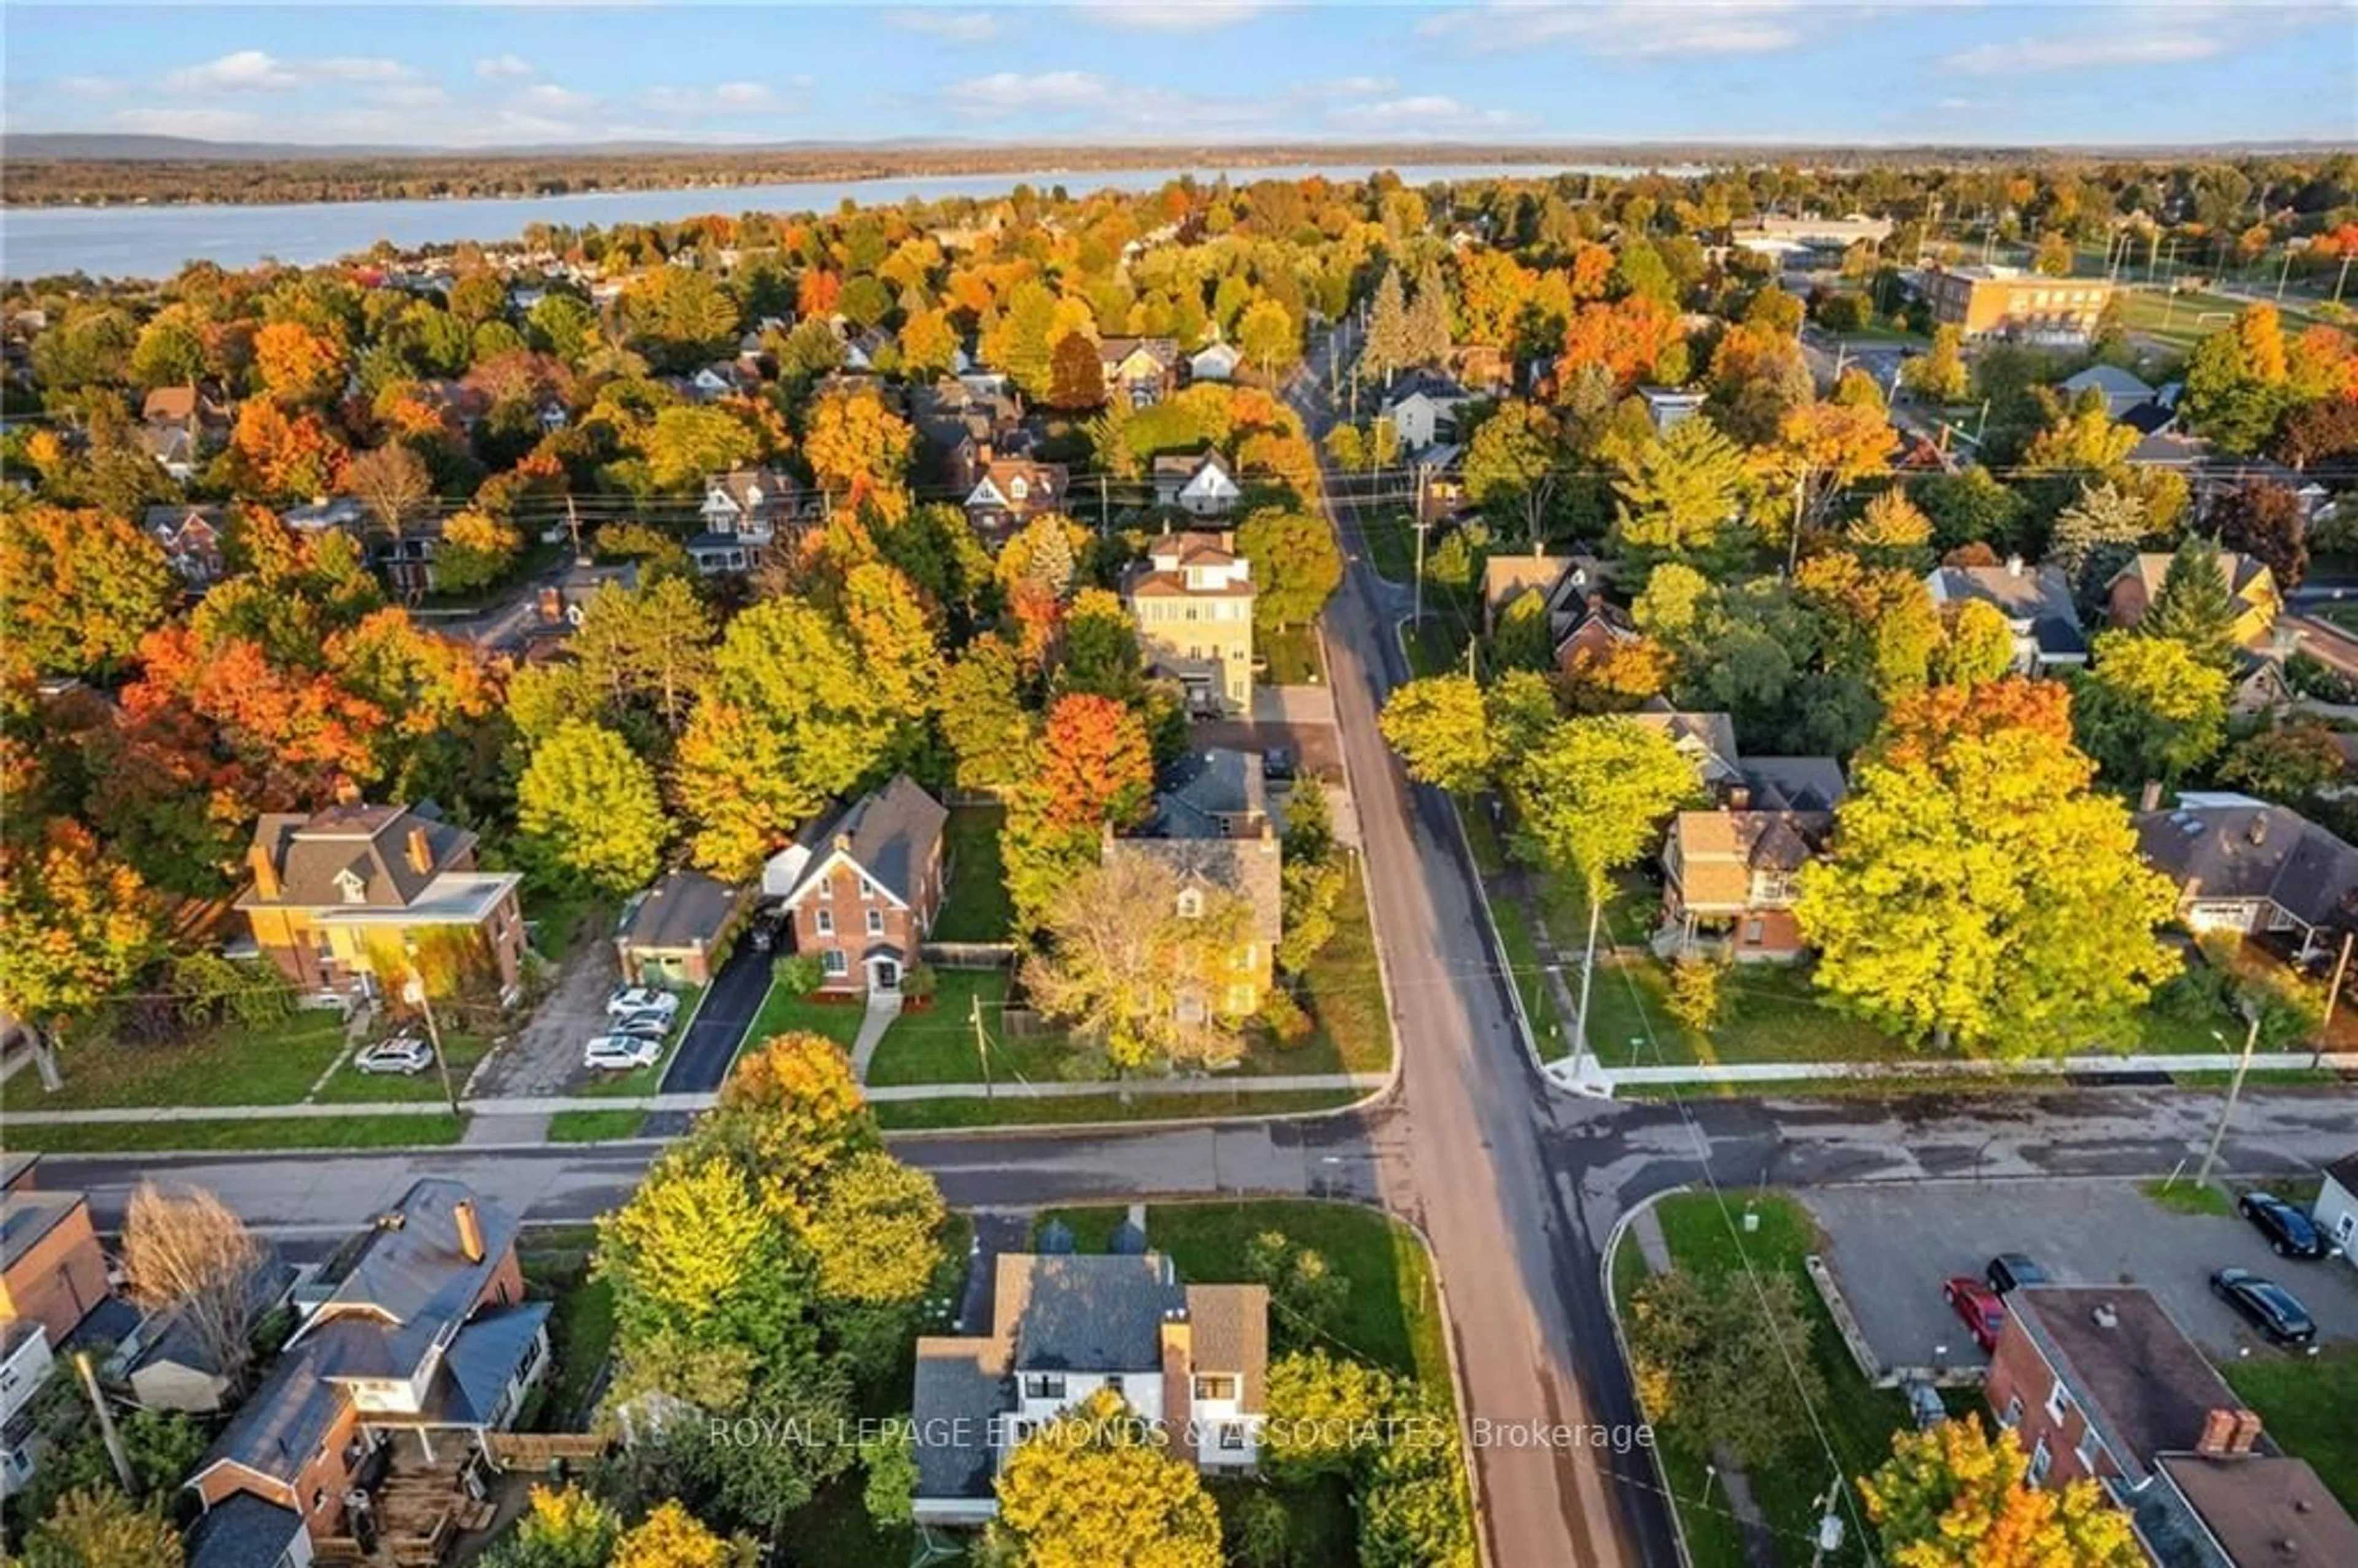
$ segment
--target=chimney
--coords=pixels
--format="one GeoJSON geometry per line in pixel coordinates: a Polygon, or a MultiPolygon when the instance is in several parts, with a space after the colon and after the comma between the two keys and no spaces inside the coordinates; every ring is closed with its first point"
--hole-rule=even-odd
{"type": "Polygon", "coordinates": [[[2142,787],[2139,808],[2143,812],[2152,812],[2158,810],[2160,803],[2162,787],[2160,780],[2148,780],[2142,787]]]}
{"type": "Polygon", "coordinates": [[[2119,1314],[2115,1305],[2109,1302],[2102,1302],[2092,1310],[2091,1318],[2097,1327],[2108,1330],[2116,1329],[2119,1324],[2119,1314]]]}
{"type": "Polygon", "coordinates": [[[334,787],[334,798],[339,806],[356,806],[361,804],[362,797],[361,790],[355,782],[348,777],[339,777],[334,787]]]}
{"type": "Polygon", "coordinates": [[[2243,1409],[2234,1412],[2233,1432],[2228,1443],[2227,1453],[2241,1455],[2252,1453],[2262,1433],[2263,1422],[2258,1413],[2249,1409],[2243,1409]]]}
{"type": "Polygon", "coordinates": [[[471,1196],[459,1199],[454,1206],[453,1213],[460,1249],[469,1263],[480,1263],[484,1260],[485,1252],[483,1238],[477,1208],[471,1196]]]}
{"type": "Polygon", "coordinates": [[[1750,792],[1748,786],[1740,783],[1727,786],[1725,793],[1725,807],[1731,811],[1744,811],[1749,808],[1750,801],[1750,792]]]}
{"type": "Polygon", "coordinates": [[[422,824],[413,824],[408,830],[406,844],[407,860],[412,871],[421,876],[430,874],[434,865],[434,858],[427,828],[422,824]]]}
{"type": "Polygon", "coordinates": [[[1222,529],[1219,535],[1219,545],[1223,552],[1233,554],[1234,548],[1235,535],[1233,530],[1222,529]]]}
{"type": "Polygon", "coordinates": [[[2264,813],[2255,815],[2246,827],[2245,836],[2249,843],[2255,847],[2265,844],[2267,834],[2267,818],[2264,813]]]}
{"type": "Polygon", "coordinates": [[[2025,563],[2023,557],[2017,554],[2007,556],[2005,562],[2005,568],[2010,577],[2019,578],[2024,574],[2025,563]]]}
{"type": "Polygon", "coordinates": [[[1194,1374],[1191,1325],[1184,1307],[1166,1311],[1160,1325],[1160,1347],[1162,1362],[1163,1427],[1165,1441],[1174,1445],[1184,1444],[1191,1425],[1194,1374]]]}
{"type": "Polygon", "coordinates": [[[276,900],[281,893],[281,884],[271,846],[257,840],[249,849],[248,859],[257,895],[265,900],[276,900]]]}
{"type": "Polygon", "coordinates": [[[2229,1410],[2213,1408],[2206,1412],[2203,1427],[2195,1450],[2200,1455],[2217,1456],[2225,1454],[2236,1429],[2237,1420],[2236,1412],[2229,1410]]]}
{"type": "Polygon", "coordinates": [[[851,835],[847,832],[838,832],[833,838],[833,846],[836,849],[847,852],[850,850],[852,844],[851,835]]]}

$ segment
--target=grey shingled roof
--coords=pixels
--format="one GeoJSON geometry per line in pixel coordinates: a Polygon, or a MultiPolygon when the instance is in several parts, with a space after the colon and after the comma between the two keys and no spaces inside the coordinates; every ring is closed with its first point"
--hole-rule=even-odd
{"type": "Polygon", "coordinates": [[[1830,757],[1744,757],[1737,768],[1751,796],[1750,805],[1754,809],[1830,812],[1847,795],[1847,784],[1839,760],[1830,757]]]}
{"type": "Polygon", "coordinates": [[[319,1359],[319,1346],[311,1340],[297,1341],[280,1356],[260,1386],[246,1398],[211,1448],[198,1474],[222,1464],[233,1464],[289,1484],[329,1433],[345,1399],[341,1388],[328,1380],[319,1359]]]}
{"type": "Polygon", "coordinates": [[[1263,755],[1225,748],[1211,748],[1190,758],[1184,779],[1158,796],[1157,805],[1163,830],[1175,837],[1217,837],[1220,816],[1266,813],[1268,805],[1263,755]]]}
{"type": "MultiPolygon", "coordinates": [[[[187,1313],[174,1310],[164,1325],[132,1363],[132,1371],[166,1364],[178,1365],[210,1376],[221,1373],[212,1348],[208,1346],[187,1313]]],[[[297,1278],[294,1267],[282,1260],[274,1243],[263,1241],[264,1255],[249,1277],[247,1300],[250,1313],[257,1319],[285,1299],[297,1278]]]]}
{"type": "Polygon", "coordinates": [[[524,1363],[553,1309],[553,1303],[541,1301],[484,1310],[460,1329],[449,1348],[427,1410],[431,1416],[454,1425],[488,1426],[493,1422],[497,1402],[524,1363]]]}
{"type": "Polygon", "coordinates": [[[83,1204],[83,1195],[78,1192],[9,1191],[0,1198],[0,1266],[12,1267],[38,1242],[83,1204]]]}
{"type": "Polygon", "coordinates": [[[1013,1370],[1148,1372],[1161,1368],[1161,1326],[1167,1314],[1184,1309],[1187,1300],[1164,1258],[1155,1254],[1135,1256],[1009,1254],[998,1258],[993,1314],[998,1335],[1011,1339],[1013,1370]]]}
{"type": "Polygon", "coordinates": [[[883,787],[808,825],[799,838],[812,852],[811,871],[815,873],[831,849],[840,846],[866,876],[904,903],[913,903],[923,868],[928,864],[946,822],[947,811],[909,776],[901,773],[883,787]]]}
{"type": "Polygon", "coordinates": [[[2240,803],[2181,804],[2170,810],[2138,814],[2134,820],[2145,859],[2178,884],[2181,897],[2235,901],[2266,898],[2311,926],[2351,916],[2358,890],[2358,849],[2288,808],[2236,796],[2240,803]]]}
{"type": "Polygon", "coordinates": [[[1119,838],[1107,847],[1107,856],[1127,855],[1152,860],[1168,869],[1184,887],[1194,886],[1228,892],[1243,897],[1250,909],[1256,936],[1273,946],[1282,934],[1282,853],[1275,838],[1119,838]]]}
{"type": "Polygon", "coordinates": [[[978,1337],[921,1337],[917,1343],[913,1403],[918,1497],[985,1498],[991,1496],[994,1467],[992,1425],[1012,1404],[1013,1390],[1006,1372],[1004,1346],[994,1338],[978,1337]]]}
{"type": "Polygon", "coordinates": [[[1942,567],[1932,574],[1939,585],[1938,599],[1944,603],[1977,600],[1993,605],[2012,620],[2028,622],[2040,653],[2049,657],[2084,655],[2088,649],[2068,579],[2059,568],[2051,567],[1942,567]]]}
{"type": "Polygon", "coordinates": [[[2056,1372],[2064,1377],[2126,1477],[2142,1481],[2160,1454],[2190,1450],[2199,1440],[2209,1411],[2242,1409],[2243,1402],[2151,1293],[2136,1286],[2091,1287],[2046,1285],[2024,1287],[2007,1297],[2011,1312],[2056,1372]],[[2099,1308],[2109,1308],[2114,1322],[2108,1327],[2096,1317],[2099,1308]]]}
{"type": "Polygon", "coordinates": [[[319,1313],[363,1310],[398,1323],[464,1317],[513,1243],[520,1227],[505,1207],[476,1196],[465,1184],[448,1178],[426,1177],[414,1183],[389,1216],[349,1242],[323,1269],[314,1284],[328,1290],[319,1313]],[[474,1202],[483,1244],[481,1260],[471,1262],[460,1249],[456,1206],[468,1198],[474,1202]]]}
{"type": "Polygon", "coordinates": [[[649,892],[633,901],[620,926],[619,937],[639,952],[685,950],[716,942],[740,906],[744,892],[694,870],[674,870],[660,879],[649,892]]]}
{"type": "Polygon", "coordinates": [[[474,847],[475,836],[414,807],[352,804],[336,806],[308,816],[297,814],[265,814],[257,824],[254,844],[268,853],[281,886],[277,895],[265,898],[256,887],[239,899],[241,907],[342,907],[348,903],[335,879],[349,869],[362,880],[362,906],[404,907],[416,901],[437,876],[474,847]],[[411,829],[424,829],[432,865],[422,873],[411,866],[408,850],[411,829]]]}
{"type": "MultiPolygon", "coordinates": [[[[2260,1454],[2210,1456],[2177,1454],[2161,1460],[2161,1467],[2209,1536],[2238,1568],[2305,1568],[2317,1564],[2358,1565],[2358,1525],[2309,1464],[2297,1458],[2260,1454]]],[[[2171,1540],[2159,1557],[2169,1568],[2213,1563],[2208,1542],[2171,1540]]],[[[2148,1512],[2142,1506],[2136,1510],[2139,1526],[2147,1523],[2148,1512]]]]}
{"type": "Polygon", "coordinates": [[[187,1568],[276,1568],[305,1527],[297,1511],[246,1492],[237,1492],[211,1506],[190,1529],[187,1537],[187,1568]]]}

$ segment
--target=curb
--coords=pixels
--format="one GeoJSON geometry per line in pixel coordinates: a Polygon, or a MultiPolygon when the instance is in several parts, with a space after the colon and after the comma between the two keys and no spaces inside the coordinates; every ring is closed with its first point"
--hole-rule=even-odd
{"type": "MultiPolygon", "coordinates": [[[[1650,1426],[1652,1418],[1637,1389],[1634,1367],[1613,1285],[1614,1265],[1627,1231],[1637,1218],[1664,1197],[1693,1189],[1683,1184],[1650,1194],[1618,1217],[1600,1249],[1599,1283],[1623,1370],[1630,1379],[1633,1401],[1650,1426]]],[[[1673,1539],[1682,1568],[1693,1568],[1693,1562],[1679,1502],[1662,1468],[1658,1443],[1646,1445],[1654,1473],[1655,1487],[1669,1506],[1673,1539]]]]}

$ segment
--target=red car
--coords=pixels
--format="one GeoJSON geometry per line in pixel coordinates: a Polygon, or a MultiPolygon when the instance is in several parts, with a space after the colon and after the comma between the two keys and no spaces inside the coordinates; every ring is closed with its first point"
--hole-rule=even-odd
{"type": "Polygon", "coordinates": [[[1965,1275],[1948,1278],[1943,1286],[1943,1295],[1984,1352],[1993,1352],[2006,1322],[2006,1311],[2000,1296],[1981,1281],[1965,1275]]]}

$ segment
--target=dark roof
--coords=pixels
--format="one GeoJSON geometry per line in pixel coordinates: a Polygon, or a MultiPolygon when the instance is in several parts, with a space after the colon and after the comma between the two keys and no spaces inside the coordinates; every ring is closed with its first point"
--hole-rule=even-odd
{"type": "Polygon", "coordinates": [[[2012,620],[2028,622],[2041,654],[2050,657],[2086,654],[2087,647],[2067,577],[2051,565],[2028,569],[2018,562],[1995,567],[1942,567],[1932,573],[1936,601],[1955,603],[1975,599],[1993,605],[2012,620]]]}
{"type": "Polygon", "coordinates": [[[341,907],[348,903],[337,878],[350,871],[362,883],[361,906],[404,907],[416,902],[438,875],[473,849],[474,835],[410,807],[352,804],[334,806],[313,815],[266,813],[258,823],[254,844],[267,853],[281,886],[276,895],[266,897],[255,887],[239,899],[240,906],[341,907]],[[413,830],[424,832],[429,866],[421,871],[411,861],[408,846],[413,830]]]}
{"type": "Polygon", "coordinates": [[[425,1177],[413,1184],[393,1211],[347,1243],[323,1268],[312,1284],[328,1292],[319,1312],[362,1309],[401,1324],[464,1317],[515,1239],[519,1223],[504,1206],[476,1197],[467,1184],[449,1178],[425,1177]],[[460,1249],[456,1212],[460,1201],[473,1201],[483,1244],[481,1259],[471,1261],[460,1249]]]}
{"type": "Polygon", "coordinates": [[[1470,401],[1471,395],[1464,387],[1449,376],[1426,368],[1416,368],[1405,372],[1394,379],[1385,390],[1381,401],[1381,406],[1389,407],[1412,395],[1420,394],[1437,401],[1470,401]]]}
{"type": "Polygon", "coordinates": [[[2212,802],[2181,802],[2172,810],[2140,813],[2134,818],[2145,859],[2177,882],[2181,897],[2234,901],[2266,899],[2310,926],[2350,916],[2358,884],[2358,849],[2288,808],[2235,795],[2212,802]]]}
{"type": "Polygon", "coordinates": [[[2324,1174],[2332,1180],[2347,1193],[2358,1198],[2358,1151],[2330,1162],[2324,1168],[2324,1174]]]}
{"type": "Polygon", "coordinates": [[[2138,432],[2140,436],[2148,438],[2158,435],[2171,427],[2177,418],[2177,411],[2156,401],[2147,401],[2128,407],[2117,416],[2117,421],[2138,432]]]}
{"type": "Polygon", "coordinates": [[[1847,784],[1839,760],[1830,757],[1746,757],[1737,767],[1751,797],[1749,805],[1756,809],[1830,812],[1847,795],[1847,784]]]}
{"type": "Polygon", "coordinates": [[[915,1494],[925,1498],[990,1498],[993,1490],[993,1425],[1012,1402],[1002,1344],[994,1338],[978,1337],[921,1337],[917,1342],[913,1399],[914,1455],[918,1475],[915,1494]]]}
{"type": "MultiPolygon", "coordinates": [[[[168,1363],[217,1377],[221,1372],[211,1346],[194,1326],[189,1314],[173,1309],[161,1328],[134,1359],[129,1369],[133,1372],[168,1363]]],[[[285,1298],[296,1280],[296,1270],[279,1256],[274,1243],[263,1241],[264,1256],[249,1277],[248,1303],[254,1316],[258,1317],[285,1298]]]]}
{"type": "Polygon", "coordinates": [[[1661,731],[1684,752],[1692,754],[1699,750],[1732,768],[1738,763],[1739,753],[1732,715],[1719,711],[1688,711],[1678,708],[1668,698],[1656,697],[1628,717],[1641,726],[1661,731]]]}
{"type": "Polygon", "coordinates": [[[295,1510],[246,1492],[235,1492],[211,1506],[190,1528],[187,1536],[187,1568],[276,1568],[304,1528],[302,1518],[295,1510]]]}
{"type": "Polygon", "coordinates": [[[2008,1297],[2012,1314],[2080,1402],[2124,1472],[2132,1481],[2142,1480],[2160,1454],[2190,1451],[2200,1438],[2209,1411],[2241,1410],[2244,1404],[2149,1292],[2135,1286],[2093,1287],[2041,1285],[2023,1287],[2008,1297]],[[2109,1309],[2110,1327],[2098,1319],[2099,1309],[2109,1309]]]}
{"type": "Polygon", "coordinates": [[[30,1187],[29,1178],[38,1164],[40,1157],[38,1153],[17,1151],[9,1151],[0,1155],[0,1190],[16,1190],[21,1183],[30,1187]]]}
{"type": "Polygon", "coordinates": [[[209,1451],[199,1475],[221,1464],[232,1464],[291,1485],[303,1465],[328,1434],[344,1401],[343,1390],[324,1376],[319,1360],[319,1346],[314,1341],[302,1339],[283,1353],[262,1382],[243,1401],[209,1451]]]}
{"type": "Polygon", "coordinates": [[[471,1320],[456,1336],[443,1359],[444,1376],[438,1379],[426,1414],[435,1421],[458,1426],[491,1426],[500,1418],[499,1401],[530,1355],[535,1341],[550,1316],[554,1303],[541,1301],[488,1309],[471,1320]]]}
{"type": "Polygon", "coordinates": [[[1141,1372],[1160,1369],[1162,1325],[1166,1314],[1184,1309],[1185,1296],[1166,1260],[1158,1255],[1128,1256],[1010,1254],[999,1257],[995,1286],[995,1323],[1000,1333],[1011,1337],[1013,1369],[1141,1372]]]}
{"type": "Polygon", "coordinates": [[[712,946],[723,935],[744,899],[746,891],[692,870],[674,870],[660,879],[652,889],[632,901],[618,928],[620,939],[637,951],[669,951],[712,946]]]}
{"type": "Polygon", "coordinates": [[[55,1348],[61,1353],[87,1350],[94,1353],[129,1342],[143,1318],[137,1306],[119,1296],[109,1294],[92,1306],[55,1348]]]}
{"type": "Polygon", "coordinates": [[[1282,853],[1275,837],[1238,838],[1206,837],[1174,837],[1159,838],[1120,838],[1107,847],[1107,856],[1130,855],[1155,860],[1169,870],[1181,884],[1214,888],[1243,896],[1251,911],[1255,933],[1260,941],[1274,945],[1282,935],[1282,853]]]}
{"type": "MultiPolygon", "coordinates": [[[[2315,1568],[2321,1564],[2358,1565],[2358,1525],[2307,1462],[2290,1457],[2254,1454],[2215,1456],[2173,1454],[2161,1461],[2161,1469],[2235,1568],[2315,1568]]],[[[2165,1550],[2160,1560],[2170,1566],[2208,1561],[2208,1552],[2179,1556],[2165,1550]]]]}
{"type": "Polygon", "coordinates": [[[1264,759],[1260,753],[1215,747],[1200,753],[1190,753],[1181,765],[1184,773],[1178,782],[1157,796],[1158,828],[1172,837],[1218,837],[1223,816],[1266,815],[1267,804],[1264,759]]]}
{"type": "Polygon", "coordinates": [[[84,1204],[83,1195],[76,1191],[9,1190],[0,1196],[0,1267],[14,1267],[39,1240],[84,1204]]]}
{"type": "Polygon", "coordinates": [[[807,825],[798,838],[812,852],[809,872],[816,872],[830,849],[840,847],[868,878],[905,903],[914,901],[919,877],[930,860],[947,820],[947,810],[906,774],[897,775],[882,788],[807,825]]]}

